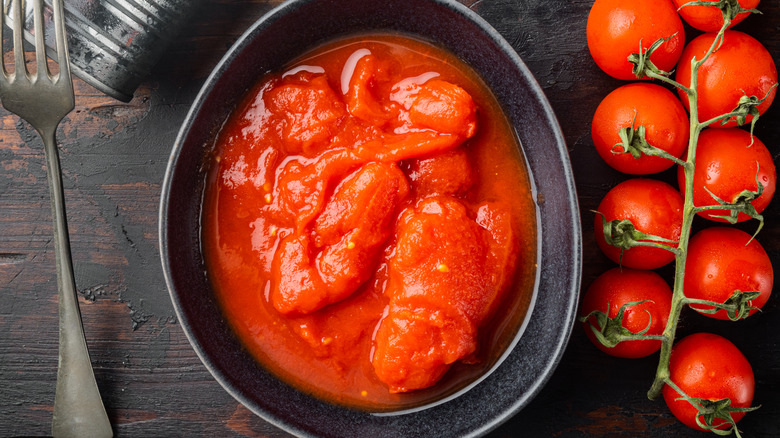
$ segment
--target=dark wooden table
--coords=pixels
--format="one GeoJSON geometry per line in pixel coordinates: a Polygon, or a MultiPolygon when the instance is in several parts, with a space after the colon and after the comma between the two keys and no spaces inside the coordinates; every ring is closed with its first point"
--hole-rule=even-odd
{"type": "MultiPolygon", "coordinates": [[[[189,345],[177,321],[164,283],[158,252],[157,212],[160,190],[167,159],[181,121],[210,69],[244,30],[279,1],[247,0],[210,0],[204,6],[128,104],[117,102],[76,80],[76,108],[59,130],[76,276],[82,312],[97,379],[117,436],[211,436],[280,437],[288,435],[258,418],[228,395],[212,378],[189,345]]],[[[49,435],[57,364],[57,309],[55,265],[42,143],[30,126],[4,111],[0,113],[0,436],[42,436],[49,435]]],[[[611,187],[625,178],[602,163],[593,149],[589,128],[591,116],[601,98],[621,84],[599,71],[588,54],[585,36],[586,16],[593,0],[461,0],[485,18],[512,44],[542,85],[560,121],[568,145],[577,184],[584,227],[584,287],[611,265],[594,245],[590,212],[611,187]]],[[[649,401],[645,395],[653,376],[658,356],[632,361],[607,357],[594,348],[577,325],[562,360],[548,384],[529,406],[490,435],[495,437],[662,436],[691,437],[702,436],[677,422],[662,401],[649,401]]],[[[762,313],[737,323],[714,321],[686,311],[678,334],[706,331],[720,333],[735,342],[752,363],[756,376],[755,404],[763,406],[739,423],[746,438],[780,435],[780,297],[773,296],[762,313]]],[[[780,2],[765,0],[760,6],[765,15],[750,18],[738,27],[761,40],[780,61],[780,2]]],[[[776,199],[765,214],[768,223],[759,237],[776,266],[780,266],[780,201],[776,199]]],[[[777,157],[780,140],[780,104],[776,104],[760,121],[756,133],[777,157]]],[[[697,33],[688,27],[688,39],[697,33]]],[[[669,171],[660,177],[672,181],[669,171]]]]}

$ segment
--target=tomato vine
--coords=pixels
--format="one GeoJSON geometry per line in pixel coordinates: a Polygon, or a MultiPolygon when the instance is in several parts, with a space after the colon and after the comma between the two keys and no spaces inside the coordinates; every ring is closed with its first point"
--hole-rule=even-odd
{"type": "Polygon", "coordinates": [[[750,123],[750,137],[760,115],[758,108],[778,85],[774,84],[764,96],[742,96],[731,111],[700,122],[698,79],[700,69],[723,44],[727,30],[738,15],[745,13],[761,13],[756,10],[743,8],[737,0],[691,1],[680,8],[691,6],[716,6],[722,11],[723,24],[704,55],[699,60],[694,56],[690,62],[690,82],[688,86],[670,78],[671,74],[656,67],[650,60],[651,54],[676,35],[658,39],[647,49],[631,54],[628,59],[634,66],[633,72],[637,79],[652,78],[674,87],[687,98],[690,127],[687,158],[682,160],[652,146],[644,139],[644,127],[632,125],[620,131],[621,143],[615,144],[613,153],[629,153],[636,158],[646,155],[658,156],[671,160],[683,168],[684,177],[682,229],[678,240],[674,241],[642,233],[628,220],[608,221],[601,212],[603,233],[607,243],[624,251],[639,246],[651,246],[671,251],[675,257],[675,264],[671,308],[665,328],[660,336],[646,334],[647,328],[639,332],[631,332],[621,326],[625,309],[643,302],[630,302],[621,307],[618,316],[611,318],[600,312],[592,312],[580,319],[604,346],[613,347],[620,342],[650,339],[661,341],[660,355],[654,379],[648,392],[648,396],[652,401],[660,396],[665,387],[671,388],[700,413],[696,417],[696,424],[703,429],[722,435],[733,433],[741,436],[732,413],[742,413],[755,409],[733,407],[729,398],[713,401],[689,396],[671,378],[670,361],[681,312],[686,305],[706,306],[704,310],[697,308],[702,313],[715,313],[722,309],[732,321],[747,317],[755,308],[750,303],[761,293],[757,291],[735,291],[724,303],[686,297],[684,290],[686,264],[693,220],[698,213],[714,210],[728,210],[730,214],[717,217],[733,225],[741,212],[760,222],[753,237],[763,228],[763,218],[750,202],[762,195],[764,187],[756,177],[757,191],[746,190],[731,201],[725,200],[708,191],[715,205],[694,206],[694,173],[697,147],[701,130],[717,123],[723,125],[734,119],[739,127],[750,123]],[[601,327],[593,326],[595,320],[601,327]],[[724,423],[729,429],[723,429],[724,423]]]}

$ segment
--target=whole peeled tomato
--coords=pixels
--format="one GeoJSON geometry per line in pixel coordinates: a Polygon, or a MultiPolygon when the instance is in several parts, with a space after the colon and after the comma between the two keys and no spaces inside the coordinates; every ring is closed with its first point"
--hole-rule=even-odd
{"type": "MultiPolygon", "coordinates": [[[[626,307],[623,314],[622,326],[631,332],[638,333],[646,329],[645,335],[661,335],[665,328],[671,308],[672,293],[667,283],[653,271],[624,268],[614,268],[599,276],[590,286],[583,297],[580,314],[584,317],[595,311],[603,312],[610,318],[616,317],[621,307],[629,303],[646,301],[642,303],[626,307]]],[[[591,326],[601,329],[595,316],[590,316],[584,324],[587,336],[597,348],[612,356],[627,358],[638,358],[647,356],[660,349],[661,340],[635,340],[623,341],[612,347],[608,347],[599,342],[592,330],[591,326]]]]}
{"type": "Polygon", "coordinates": [[[635,247],[622,251],[618,248],[607,243],[603,233],[602,218],[609,222],[615,220],[629,220],[637,230],[648,235],[652,235],[675,241],[679,240],[682,227],[683,211],[683,200],[679,192],[665,182],[644,178],[635,178],[624,181],[611,189],[599,204],[595,218],[595,235],[597,244],[608,258],[625,267],[637,269],[655,269],[670,263],[674,258],[674,254],[666,249],[651,247],[635,247]]]}
{"type": "MultiPolygon", "coordinates": [[[[691,26],[699,30],[707,32],[718,32],[722,27],[724,22],[722,12],[717,6],[709,6],[697,5],[683,6],[692,0],[673,0],[681,17],[691,26]]],[[[739,0],[739,5],[744,9],[753,9],[759,4],[760,0],[739,0]]],[[[741,12],[731,21],[729,28],[737,24],[749,16],[751,12],[741,12]]]]}
{"type": "MultiPolygon", "coordinates": [[[[743,408],[749,407],[753,399],[755,382],[751,365],[735,345],[728,340],[718,335],[706,333],[697,333],[688,336],[677,342],[673,348],[669,364],[670,378],[676,385],[690,397],[715,401],[725,399],[730,399],[732,407],[743,408]]],[[[663,387],[663,395],[665,402],[676,418],[693,429],[703,430],[695,421],[699,411],[686,400],[678,400],[682,396],[668,384],[663,387]]],[[[712,425],[721,430],[727,430],[730,426],[725,420],[715,419],[712,425]]],[[[731,414],[734,421],[738,421],[744,416],[744,412],[731,414]]],[[[700,421],[705,422],[700,416],[700,421]]]]}
{"type": "MultiPolygon", "coordinates": [[[[745,33],[729,30],[724,33],[723,43],[701,66],[697,75],[698,105],[699,122],[705,122],[733,111],[743,96],[755,96],[758,100],[767,98],[757,107],[759,114],[763,114],[770,106],[776,94],[777,70],[771,55],[759,41],[745,33]]],[[[694,39],[685,47],[676,70],[676,81],[688,88],[691,83],[691,61],[693,57],[699,60],[703,58],[714,41],[716,33],[705,33],[694,39]]],[[[711,127],[733,127],[737,125],[737,120],[733,117],[724,125],[715,122],[711,127]]],[[[686,109],[690,109],[688,98],[684,91],[677,90],[686,109]]],[[[754,116],[748,115],[745,121],[749,124],[754,116]]]]}
{"type": "MultiPolygon", "coordinates": [[[[700,134],[697,147],[693,183],[693,201],[695,206],[701,207],[719,204],[712,194],[726,202],[731,203],[744,191],[758,192],[758,181],[763,187],[763,193],[750,203],[759,214],[765,209],[771,200],[776,189],[776,170],[772,155],[764,144],[755,136],[751,136],[749,132],[738,128],[706,129],[700,134]]],[[[714,221],[727,222],[722,216],[729,216],[731,211],[723,209],[701,211],[699,215],[714,221]]],[[[677,176],[679,186],[684,195],[686,191],[683,167],[679,167],[677,176]]],[[[747,215],[740,212],[736,219],[741,222],[751,218],[747,215]]]]}
{"type": "Polygon", "coordinates": [[[626,59],[633,53],[638,53],[641,46],[644,51],[656,41],[662,38],[671,38],[660,46],[650,57],[655,66],[664,71],[672,71],[682,52],[685,40],[683,24],[670,0],[596,0],[590,10],[586,31],[589,50],[596,64],[609,75],[622,80],[637,80],[632,71],[634,66],[626,59]]]}
{"type": "Polygon", "coordinates": [[[597,108],[594,115],[591,130],[595,148],[604,161],[618,171],[630,174],[643,175],[661,172],[674,164],[671,160],[642,154],[638,159],[628,153],[619,153],[624,151],[624,147],[615,145],[622,142],[619,133],[621,129],[634,127],[635,136],[640,125],[645,127],[645,140],[651,145],[679,158],[687,146],[689,133],[689,122],[686,111],[674,93],[661,86],[654,84],[637,82],[622,86],[613,91],[604,98],[597,108]]]}
{"type": "MultiPolygon", "coordinates": [[[[743,292],[757,291],[762,294],[749,301],[749,305],[756,308],[762,308],[771,294],[773,285],[773,270],[771,262],[766,252],[759,242],[746,232],[731,227],[712,227],[700,231],[693,236],[688,247],[684,285],[685,297],[723,303],[733,295],[736,290],[743,292]]],[[[711,317],[724,320],[729,319],[725,310],[721,309],[713,314],[703,313],[711,317]]],[[[712,309],[712,306],[690,304],[693,309],[712,309]]],[[[756,313],[754,308],[749,314],[756,313]]]]}

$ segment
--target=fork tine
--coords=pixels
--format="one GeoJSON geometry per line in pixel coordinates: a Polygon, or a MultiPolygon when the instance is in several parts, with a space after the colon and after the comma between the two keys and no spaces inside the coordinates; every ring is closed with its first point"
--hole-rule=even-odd
{"type": "Polygon", "coordinates": [[[24,26],[24,20],[21,0],[12,0],[13,17],[13,37],[14,63],[14,76],[26,75],[27,73],[24,56],[23,41],[22,31],[24,26]]]}
{"type": "Polygon", "coordinates": [[[59,65],[59,69],[58,80],[66,80],[72,89],[72,84],[70,68],[68,47],[66,35],[64,12],[64,0],[52,0],[54,18],[53,22],[55,26],[56,54],[59,65]]]}
{"type": "Polygon", "coordinates": [[[49,79],[49,73],[46,53],[45,48],[45,28],[43,18],[43,0],[33,0],[33,20],[35,43],[36,63],[36,70],[37,80],[41,80],[42,78],[49,79]]]}

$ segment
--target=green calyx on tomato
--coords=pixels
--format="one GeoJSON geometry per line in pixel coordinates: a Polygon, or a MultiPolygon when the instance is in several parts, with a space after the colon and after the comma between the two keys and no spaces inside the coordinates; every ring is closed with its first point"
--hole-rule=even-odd
{"type": "Polygon", "coordinates": [[[647,234],[637,230],[631,220],[627,219],[607,221],[606,216],[602,213],[598,211],[594,211],[594,213],[601,216],[603,233],[606,243],[621,250],[621,261],[623,251],[636,247],[652,247],[664,249],[676,254],[678,252],[677,248],[667,244],[674,244],[678,243],[677,241],[654,235],[647,234]]]}
{"type": "Polygon", "coordinates": [[[675,33],[666,38],[661,38],[656,41],[649,47],[643,51],[640,42],[640,51],[632,53],[628,58],[628,60],[633,66],[632,72],[636,77],[638,79],[642,79],[648,76],[648,72],[665,77],[669,76],[671,73],[658,68],[650,59],[651,55],[663,44],[676,37],[679,33],[675,33]]]}
{"type": "Polygon", "coordinates": [[[721,116],[720,125],[725,126],[733,119],[738,126],[742,126],[750,119],[750,133],[752,134],[756,123],[760,116],[759,106],[764,103],[778,86],[778,83],[774,83],[765,94],[763,98],[759,98],[756,96],[743,95],[739,100],[737,106],[728,114],[721,116]]]}
{"type": "Polygon", "coordinates": [[[634,110],[634,118],[630,127],[624,127],[620,129],[619,134],[621,141],[612,146],[612,153],[617,155],[627,153],[631,154],[634,159],[640,159],[642,155],[665,158],[679,165],[684,165],[685,162],[664,150],[654,146],[649,143],[646,138],[646,129],[644,125],[636,126],[636,110],[634,110]]]}
{"type": "Polygon", "coordinates": [[[683,391],[669,379],[666,384],[673,388],[680,396],[674,401],[685,401],[699,411],[695,418],[695,424],[701,429],[705,431],[709,431],[721,436],[731,435],[732,431],[737,437],[741,437],[740,432],[736,425],[734,414],[742,414],[756,410],[761,406],[743,408],[732,406],[731,398],[727,398],[716,400],[711,400],[703,398],[689,397],[683,391]],[[728,424],[730,428],[723,430],[723,424],[728,424]]]}
{"type": "Polygon", "coordinates": [[[746,318],[753,312],[761,309],[752,305],[752,301],[761,295],[761,291],[756,291],[744,292],[737,290],[726,301],[722,303],[706,300],[687,298],[686,302],[690,304],[696,304],[710,306],[710,308],[696,308],[699,313],[710,315],[714,315],[720,310],[724,310],[731,321],[735,321],[746,318]]]}
{"type": "Polygon", "coordinates": [[[717,208],[731,211],[728,215],[711,215],[712,218],[716,218],[735,225],[739,220],[739,213],[742,213],[750,217],[759,221],[759,225],[753,236],[758,234],[763,227],[764,223],[763,216],[758,212],[752,202],[759,198],[762,194],[764,190],[763,184],[758,180],[758,171],[756,177],[757,190],[753,191],[748,189],[744,190],[735,196],[732,202],[728,202],[722,199],[713,193],[706,186],[704,189],[718,204],[718,206],[699,207],[694,209],[697,213],[717,208]]]}
{"type": "Polygon", "coordinates": [[[588,326],[598,341],[604,346],[608,348],[613,348],[621,342],[634,340],[657,339],[662,340],[660,336],[646,335],[652,324],[652,320],[649,320],[647,325],[641,331],[633,332],[623,325],[624,314],[626,309],[646,303],[652,303],[652,300],[642,300],[627,303],[621,306],[616,316],[610,319],[603,311],[595,310],[580,318],[579,320],[588,326]],[[595,317],[596,321],[596,326],[590,321],[591,317],[595,317]]]}

